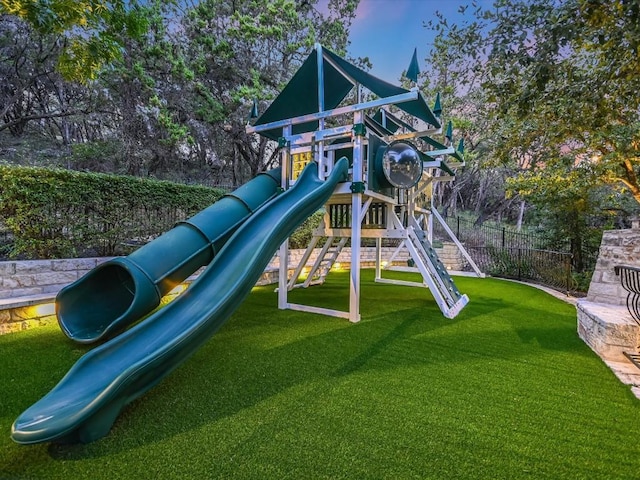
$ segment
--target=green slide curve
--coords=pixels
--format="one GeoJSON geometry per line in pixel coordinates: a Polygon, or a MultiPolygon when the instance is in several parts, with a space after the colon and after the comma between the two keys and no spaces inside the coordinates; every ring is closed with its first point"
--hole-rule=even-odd
{"type": "Polygon", "coordinates": [[[314,162],[307,166],[293,187],[266,204],[250,217],[234,234],[199,278],[176,300],[135,326],[85,354],[50,392],[20,415],[13,424],[11,436],[16,443],[29,444],[48,442],[91,442],[107,434],[123,407],[149,390],[184,361],[211,337],[235,310],[249,293],[280,245],[304,219],[320,208],[330,197],[337,184],[345,180],[348,167],[347,159],[343,158],[336,163],[329,178],[325,182],[318,179],[317,166],[314,162]]]}
{"type": "Polygon", "coordinates": [[[106,339],[117,334],[158,306],[162,297],[202,266],[209,264],[233,233],[254,211],[277,195],[280,185],[281,169],[277,168],[261,174],[192,217],[179,223],[175,227],[126,257],[115,258],[100,265],[75,282],[63,288],[56,297],[56,313],[61,330],[70,338],[78,342],[87,344],[106,339]]]}

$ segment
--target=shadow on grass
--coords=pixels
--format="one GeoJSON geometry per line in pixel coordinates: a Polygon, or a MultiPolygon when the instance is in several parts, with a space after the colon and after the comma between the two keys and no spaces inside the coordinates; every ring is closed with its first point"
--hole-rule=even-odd
{"type": "MultiPolygon", "coordinates": [[[[558,350],[572,344],[566,328],[553,327],[553,320],[523,326],[513,315],[518,313],[518,303],[477,295],[455,320],[443,318],[428,291],[373,284],[363,290],[363,322],[353,325],[343,320],[298,312],[280,311],[275,308],[276,298],[272,287],[256,289],[224,327],[188,361],[151,391],[125,408],[108,437],[87,445],[56,445],[27,447],[34,450],[44,448],[54,460],[78,460],[101,457],[159,442],[234,415],[301,384],[324,381],[374,369],[393,369],[417,365],[469,362],[485,357],[508,359],[535,354],[538,348],[530,343],[533,338],[558,350]]],[[[348,275],[343,275],[319,289],[309,289],[296,294],[299,302],[311,303],[330,298],[348,285],[348,275]]],[[[47,333],[43,338],[34,337],[6,344],[11,348],[2,355],[14,356],[13,346],[23,351],[31,346],[36,352],[52,341],[61,352],[69,347],[67,342],[47,333]]],[[[68,354],[70,368],[75,355],[68,354]]]]}
{"type": "MultiPolygon", "coordinates": [[[[440,327],[450,321],[423,322],[424,307],[397,310],[391,319],[382,315],[353,326],[344,320],[297,312],[273,310],[266,315],[254,312],[254,303],[251,297],[218,333],[191,359],[151,391],[125,408],[110,434],[100,441],[86,445],[51,445],[47,450],[53,459],[69,460],[98,457],[161,441],[184,432],[233,416],[270,398],[297,386],[351,374],[359,370],[366,370],[371,359],[381,356],[396,343],[440,327]],[[264,338],[259,346],[255,338],[264,338]]],[[[262,304],[262,298],[257,298],[255,303],[262,304]]]]}
{"type": "Polygon", "coordinates": [[[76,344],[70,340],[58,329],[57,325],[47,325],[47,326],[0,337],[0,349],[2,361],[2,369],[0,369],[0,385],[4,386],[0,401],[0,410],[3,416],[7,414],[18,415],[22,409],[26,408],[25,400],[34,402],[47,393],[78,359],[91,348],[87,346],[76,344]],[[21,389],[16,392],[6,388],[12,385],[20,385],[21,389]]]}

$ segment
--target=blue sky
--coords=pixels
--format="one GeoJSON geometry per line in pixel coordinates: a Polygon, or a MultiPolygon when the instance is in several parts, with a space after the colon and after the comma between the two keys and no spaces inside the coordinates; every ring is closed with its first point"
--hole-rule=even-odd
{"type": "MultiPolygon", "coordinates": [[[[351,27],[350,34],[351,45],[347,50],[352,57],[368,57],[373,65],[372,74],[397,85],[403,71],[408,68],[414,48],[418,49],[418,57],[421,71],[425,70],[424,60],[431,46],[435,35],[422,25],[430,19],[435,19],[435,12],[439,11],[445,15],[449,23],[461,23],[472,18],[472,9],[471,5],[464,15],[458,12],[460,6],[471,4],[471,0],[360,0],[355,19],[351,27]]],[[[492,0],[476,0],[476,3],[485,8],[491,7],[492,0]]]]}

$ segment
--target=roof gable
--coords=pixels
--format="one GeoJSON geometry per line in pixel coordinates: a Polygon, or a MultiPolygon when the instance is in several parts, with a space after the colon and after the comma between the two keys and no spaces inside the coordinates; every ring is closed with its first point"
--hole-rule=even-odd
{"type": "MultiPolygon", "coordinates": [[[[274,100],[264,113],[258,119],[253,126],[257,126],[319,112],[319,91],[318,82],[321,77],[324,111],[336,108],[349,93],[356,84],[360,84],[379,97],[384,98],[410,92],[403,88],[389,83],[374,76],[355,66],[336,54],[322,47],[314,49],[279,95],[274,100]],[[322,54],[322,75],[319,74],[318,53],[322,54]]],[[[441,124],[430,108],[420,92],[417,99],[397,104],[398,108],[438,128],[441,124]]],[[[294,125],[292,130],[294,134],[312,131],[318,128],[317,120],[307,123],[294,125]]],[[[275,139],[282,135],[282,127],[259,132],[265,136],[275,139]]]]}

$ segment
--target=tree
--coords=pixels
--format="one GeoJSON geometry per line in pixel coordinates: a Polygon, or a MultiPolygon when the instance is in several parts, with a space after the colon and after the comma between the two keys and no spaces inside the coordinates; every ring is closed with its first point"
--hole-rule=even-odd
{"type": "MultiPolygon", "coordinates": [[[[505,165],[520,166],[519,174],[508,180],[507,188],[544,208],[565,211],[570,217],[585,224],[600,210],[609,209],[603,199],[631,197],[640,203],[640,96],[640,60],[637,52],[640,41],[639,3],[622,0],[603,2],[592,0],[495,0],[493,8],[485,10],[475,5],[469,11],[473,17],[461,26],[449,25],[443,17],[431,24],[446,41],[435,44],[434,55],[455,52],[458,60],[447,73],[456,78],[462,89],[482,91],[487,105],[488,129],[485,135],[490,148],[488,154],[505,165]],[[592,192],[604,185],[612,195],[601,194],[594,198],[592,192]]],[[[582,228],[567,230],[573,245],[579,245],[582,228]]],[[[553,227],[562,231],[561,219],[553,227]]]]}
{"type": "Polygon", "coordinates": [[[19,137],[33,130],[40,135],[61,139],[63,145],[69,145],[73,142],[94,139],[99,130],[94,128],[103,100],[100,89],[92,90],[86,86],[65,81],[55,69],[62,51],[61,40],[55,35],[46,35],[38,33],[24,21],[12,15],[0,15],[0,76],[5,80],[0,86],[0,133],[8,132],[15,137],[19,137]],[[88,121],[90,114],[92,119],[88,121]]]}
{"type": "Polygon", "coordinates": [[[518,155],[525,156],[530,169],[545,168],[552,164],[564,165],[567,172],[582,163],[592,164],[591,172],[602,182],[616,187],[623,186],[640,203],[640,186],[638,179],[640,164],[640,98],[636,95],[640,84],[640,60],[637,52],[640,39],[639,7],[637,3],[620,0],[605,2],[590,0],[498,0],[492,10],[476,10],[476,21],[453,33],[462,54],[472,66],[470,77],[479,79],[489,101],[493,104],[492,121],[496,124],[513,122],[511,132],[503,131],[495,146],[495,152],[505,159],[518,155]],[[566,165],[566,158],[570,151],[575,162],[566,165]]]}
{"type": "Polygon", "coordinates": [[[47,1],[31,0],[0,0],[0,14],[14,15],[26,20],[39,34],[59,36],[62,42],[62,51],[58,59],[58,69],[66,79],[84,82],[95,79],[100,69],[109,64],[120,56],[120,35],[123,31],[130,37],[139,37],[145,32],[147,25],[146,16],[135,0],[51,0],[47,1]]]}
{"type": "MultiPolygon", "coordinates": [[[[481,224],[486,220],[491,218],[497,221],[511,221],[520,222],[524,206],[519,196],[515,195],[508,198],[505,194],[505,179],[516,174],[520,166],[516,163],[506,163],[497,161],[492,152],[490,105],[484,90],[474,85],[467,68],[459,62],[457,43],[461,41],[452,34],[458,32],[455,24],[450,36],[440,35],[435,38],[433,50],[427,62],[427,69],[422,76],[424,83],[422,88],[427,98],[440,94],[445,121],[451,120],[454,127],[454,137],[463,139],[465,150],[465,167],[457,170],[455,182],[437,183],[433,192],[437,199],[436,205],[447,214],[456,214],[459,209],[473,212],[476,217],[476,224],[481,224]]],[[[439,21],[446,25],[447,20],[440,14],[439,21]]]]}
{"type": "Polygon", "coordinates": [[[262,108],[278,94],[313,47],[317,41],[341,54],[346,50],[349,26],[355,14],[358,0],[330,0],[325,11],[320,11],[317,0],[300,1],[284,0],[203,0],[187,15],[184,24],[188,48],[185,52],[191,70],[197,73],[192,88],[200,105],[192,105],[194,124],[201,128],[191,128],[195,137],[205,132],[218,140],[218,148],[215,156],[218,160],[230,157],[237,182],[253,177],[276,159],[276,150],[265,138],[244,133],[253,100],[257,99],[262,108]]]}
{"type": "Polygon", "coordinates": [[[262,108],[276,96],[318,41],[339,53],[345,52],[350,24],[359,0],[331,0],[320,8],[317,0],[205,0],[198,2],[147,0],[142,8],[136,2],[90,0],[75,2],[67,0],[30,1],[0,0],[4,12],[16,14],[0,16],[21,24],[25,33],[20,38],[0,32],[0,69],[9,73],[21,72],[1,94],[5,125],[20,128],[35,118],[57,131],[55,138],[68,138],[72,144],[76,137],[60,133],[77,131],[78,120],[90,115],[95,119],[98,102],[102,136],[81,139],[97,142],[74,149],[73,166],[178,180],[197,181],[212,179],[239,184],[266,168],[277,158],[275,145],[261,137],[246,134],[245,129],[252,103],[257,99],[262,108]],[[73,53],[72,44],[79,42],[90,50],[93,42],[103,42],[108,51],[112,46],[117,55],[94,53],[97,63],[82,63],[82,55],[73,53]],[[47,91],[40,98],[38,117],[33,113],[32,82],[40,78],[47,91]],[[27,52],[37,68],[17,70],[13,63],[27,52]],[[64,80],[59,73],[61,69],[73,78],[81,80],[84,85],[64,80]],[[33,47],[41,44],[56,47],[42,53],[33,47]],[[66,64],[60,59],[66,55],[76,59],[66,64]],[[3,55],[5,45],[12,47],[11,55],[3,55]],[[86,92],[86,99],[81,99],[78,92],[86,92]]]}

